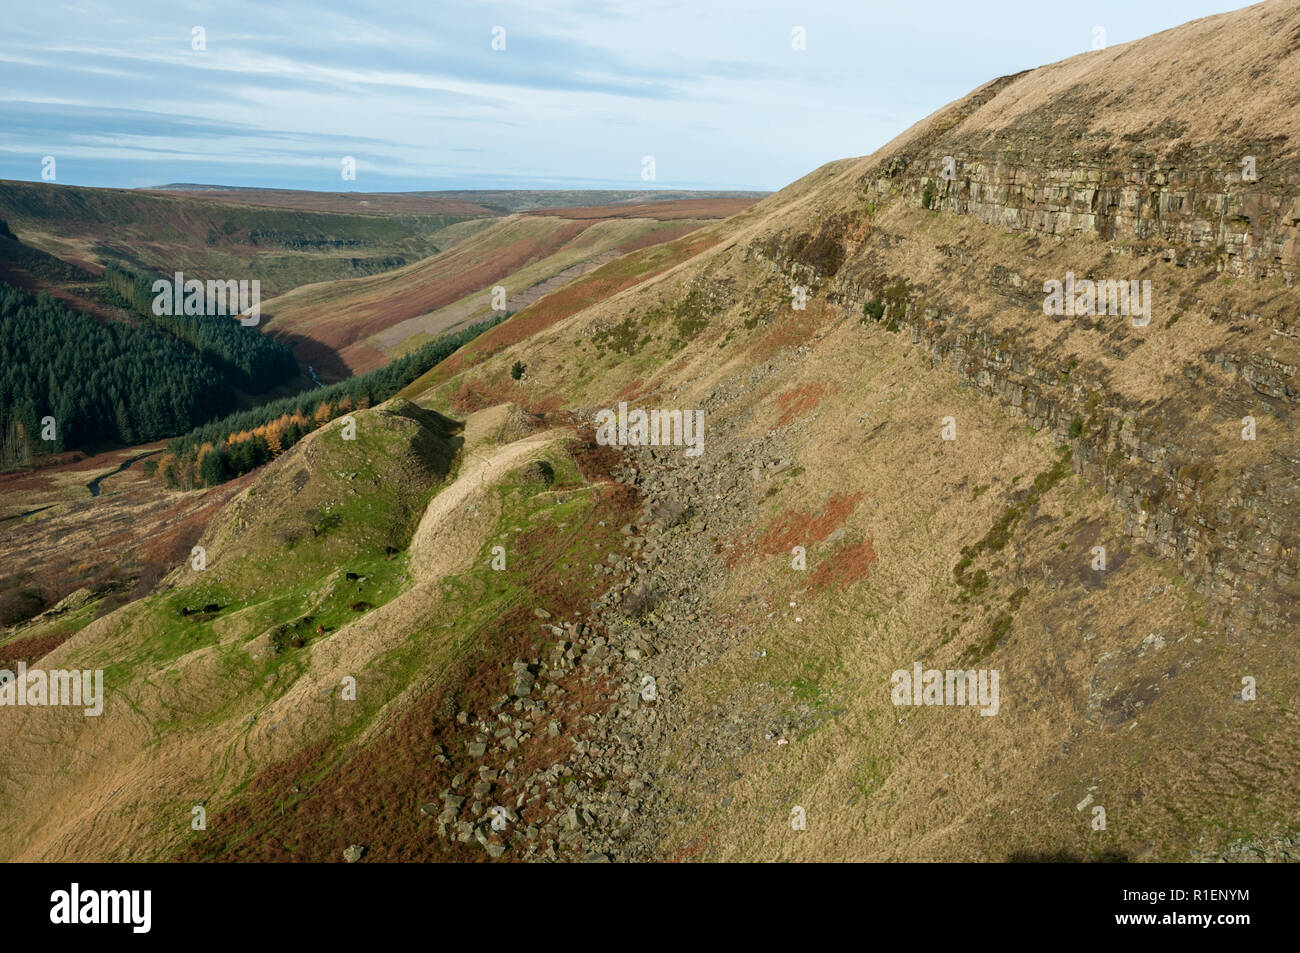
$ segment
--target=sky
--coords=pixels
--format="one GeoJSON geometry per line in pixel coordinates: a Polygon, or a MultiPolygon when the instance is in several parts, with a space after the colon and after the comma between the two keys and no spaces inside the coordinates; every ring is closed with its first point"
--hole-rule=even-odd
{"type": "Polygon", "coordinates": [[[556,188],[776,190],[830,160],[869,154],[918,120],[990,79],[1086,52],[1099,38],[1112,47],[1201,17],[1247,6],[1232,0],[992,0],[985,2],[654,0],[483,2],[468,0],[141,2],[74,3],[6,1],[0,38],[0,178],[95,186],[146,187],[178,182],[336,191],[556,188]],[[356,177],[345,179],[350,156],[356,177]]]}

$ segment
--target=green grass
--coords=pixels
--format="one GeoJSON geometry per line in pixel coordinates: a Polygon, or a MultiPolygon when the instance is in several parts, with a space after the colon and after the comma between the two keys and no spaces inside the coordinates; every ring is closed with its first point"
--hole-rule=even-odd
{"type": "MultiPolygon", "coordinates": [[[[441,592],[426,623],[414,626],[399,645],[377,657],[365,669],[364,687],[344,718],[334,718],[307,772],[297,782],[304,791],[330,774],[347,755],[350,746],[399,693],[474,655],[494,661],[503,621],[513,609],[536,607],[545,601],[536,584],[556,582],[570,589],[591,578],[590,566],[618,547],[622,538],[612,517],[605,520],[599,491],[586,483],[567,451],[553,446],[543,453],[554,474],[550,482],[537,476],[537,469],[522,464],[491,489],[500,510],[473,563],[463,572],[441,579],[441,592]],[[508,558],[505,571],[491,569],[493,546],[505,545],[508,558]]],[[[278,670],[280,677],[267,692],[268,700],[287,688],[299,672],[299,651],[291,646],[258,667],[236,657],[231,660],[232,671],[241,684],[261,687],[270,673],[278,670]]],[[[380,567],[355,558],[348,565],[375,572],[358,593],[388,598],[405,564],[401,558],[380,567]]],[[[340,588],[316,603],[312,619],[348,618],[348,600],[359,594],[352,588],[340,588]]],[[[534,653],[541,654],[552,637],[538,626],[534,653]]],[[[256,795],[249,791],[249,779],[239,779],[232,800],[256,795]]],[[[286,612],[297,593],[285,595],[277,611],[286,612]]],[[[474,707],[485,699],[461,700],[474,707]]],[[[298,612],[303,604],[299,599],[292,607],[298,612]]],[[[286,637],[298,630],[290,623],[286,637]]]]}
{"type": "Polygon", "coordinates": [[[789,683],[794,702],[812,708],[820,707],[824,703],[825,694],[820,684],[823,673],[823,666],[813,661],[809,661],[804,664],[802,671],[789,683]]]}
{"type": "MultiPolygon", "coordinates": [[[[104,667],[106,685],[127,686],[143,673],[164,671],[185,655],[221,644],[219,665],[229,666],[230,685],[259,684],[318,637],[317,626],[335,631],[365,612],[387,603],[403,589],[408,560],[405,549],[427,503],[440,487],[429,473],[425,490],[410,479],[393,479],[392,472],[408,454],[415,425],[401,418],[385,418],[372,414],[359,422],[356,441],[342,441],[337,433],[319,432],[312,436],[315,478],[297,495],[289,495],[284,469],[276,479],[253,484],[249,498],[277,491],[285,495],[268,515],[246,525],[221,527],[206,571],[185,573],[177,586],[128,606],[123,624],[134,636],[121,645],[116,639],[104,667]],[[243,645],[268,630],[280,648],[261,664],[253,662],[243,645]],[[181,611],[200,610],[212,603],[221,608],[213,613],[181,611]],[[348,582],[348,571],[366,578],[348,582]]],[[[188,710],[180,718],[187,723],[221,716],[230,700],[217,698],[209,708],[188,710]]]]}
{"type": "Polygon", "coordinates": [[[631,355],[649,342],[651,336],[644,332],[640,323],[634,319],[632,315],[627,315],[621,322],[598,330],[592,334],[591,339],[601,353],[609,351],[624,355],[631,355]]]}

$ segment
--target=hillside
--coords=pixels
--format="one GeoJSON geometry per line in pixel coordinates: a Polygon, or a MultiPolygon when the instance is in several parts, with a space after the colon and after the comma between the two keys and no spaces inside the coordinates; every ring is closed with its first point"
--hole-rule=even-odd
{"type": "Polygon", "coordinates": [[[502,313],[493,307],[494,288],[504,288],[505,311],[518,311],[584,274],[627,253],[671,241],[752,204],[752,199],[696,199],[621,206],[582,206],[505,216],[473,231],[447,230],[459,239],[444,253],[380,275],[301,287],[266,303],[266,328],[272,335],[294,343],[297,358],[327,380],[367,371],[437,335],[502,313]]]}
{"type": "Polygon", "coordinates": [[[262,327],[294,350],[306,387],[311,367],[325,383],[370,370],[442,333],[492,316],[491,293],[496,286],[507,288],[507,310],[517,310],[617,255],[672,239],[752,205],[758,194],[666,191],[524,191],[401,193],[338,193],[172,186],[157,190],[96,189],[0,181],[0,217],[16,230],[17,240],[0,234],[0,279],[34,292],[45,291],[102,320],[132,320],[101,287],[98,277],[110,263],[136,274],[258,280],[266,308],[262,327]]]}
{"type": "MultiPolygon", "coordinates": [[[[8,859],[344,860],[442,860],[1179,861],[1300,857],[1300,726],[1291,698],[1299,687],[1300,483],[1295,279],[1300,256],[1300,1],[1275,0],[987,83],[866,157],[832,162],[744,210],[643,248],[624,219],[512,214],[400,273],[301,289],[276,300],[271,325],[329,307],[372,335],[441,313],[533,263],[493,259],[515,234],[576,260],[575,239],[621,252],[523,307],[381,406],[357,412],[355,443],[329,423],[200,511],[207,569],[180,560],[152,591],[67,633],[41,664],[105,670],[106,717],[59,709],[15,709],[0,725],[0,855],[8,859]],[[702,448],[601,445],[601,413],[617,406],[703,412],[702,448]],[[1001,693],[970,706],[898,704],[897,675],[921,668],[998,674],[1001,693]],[[1050,287],[1080,281],[1150,282],[1143,310],[1101,314],[1084,293],[1057,314],[1050,287]],[[425,294],[424,274],[484,266],[455,299],[425,294]],[[46,769],[54,751],[78,752],[62,772],[46,769]]],[[[48,614],[0,638],[35,644],[61,622],[48,614]]],[[[363,365],[373,338],[330,341],[363,365]]]]}
{"type": "Polygon", "coordinates": [[[454,414],[471,394],[497,392],[511,360],[524,360],[538,405],[703,407],[713,436],[698,464],[661,450],[634,457],[638,483],[654,505],[691,508],[689,527],[645,545],[660,552],[641,578],[690,605],[688,618],[652,629],[683,653],[659,671],[676,676],[673,723],[647,732],[649,775],[676,777],[648,843],[684,821],[672,845],[707,858],[949,859],[1063,856],[1186,859],[1240,837],[1288,836],[1295,821],[1295,717],[1285,700],[1294,685],[1297,581],[1294,304],[1297,147],[1288,121],[1272,113],[1263,133],[1225,140],[1222,122],[1249,87],[1279,110],[1296,96],[1297,5],[1267,4],[988,84],[865,159],[830,164],[728,223],[713,248],[665,275],[542,331],[416,399],[454,414]],[[953,727],[948,709],[893,710],[889,674],[918,660],[942,668],[977,663],[1002,670],[1002,714],[953,727]],[[1043,282],[1067,275],[1152,280],[1156,303],[1149,327],[1112,317],[1046,317],[1043,282]],[[1201,72],[1151,69],[1152,96],[1133,88],[1133,62],[1160,63],[1202,62],[1201,72]],[[787,819],[792,804],[807,809],[808,836],[791,839],[787,819]],[[1173,129],[1146,134],[1154,92],[1173,129]],[[1240,701],[1244,675],[1273,686],[1250,705],[1240,701]],[[1240,182],[1241,156],[1256,155],[1260,181],[1240,182]],[[1077,102],[1106,105],[1080,132],[1077,102]],[[807,575],[790,569],[793,545],[808,547],[807,575]],[[1091,831],[1091,803],[1110,812],[1107,831],[1091,831]],[[811,289],[806,311],[790,308],[794,284],[811,289]],[[1108,548],[1108,569],[1093,571],[1095,545],[1108,548]],[[1244,416],[1257,419],[1257,440],[1241,440],[1244,416]],[[940,177],[946,155],[957,159],[954,182],[940,177]],[[959,439],[940,439],[950,415],[959,439]]]}
{"type": "Polygon", "coordinates": [[[267,209],[208,197],[0,180],[0,213],[23,242],[94,272],[110,261],[131,270],[169,274],[178,270],[197,276],[260,280],[265,295],[309,282],[381,272],[433,254],[448,243],[439,235],[446,227],[491,214],[477,205],[429,201],[422,212],[387,216],[312,209],[309,202],[301,208],[267,209]]]}

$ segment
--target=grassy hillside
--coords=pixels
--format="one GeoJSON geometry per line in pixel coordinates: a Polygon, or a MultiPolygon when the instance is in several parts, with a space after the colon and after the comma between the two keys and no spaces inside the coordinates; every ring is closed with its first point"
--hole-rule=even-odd
{"type": "Polygon", "coordinates": [[[696,190],[458,190],[388,193],[344,192],[336,193],[173,184],[146,191],[175,196],[180,195],[227,203],[376,215],[407,214],[450,214],[480,217],[536,210],[546,211],[583,205],[608,211],[610,206],[620,206],[626,209],[650,204],[694,202],[750,204],[767,193],[696,190]]]}
{"type": "MultiPolygon", "coordinates": [[[[131,759],[142,778],[168,773],[168,764],[197,757],[203,769],[226,773],[218,766],[231,752],[224,743],[208,745],[214,726],[248,724],[300,674],[319,639],[395,597],[405,583],[406,546],[424,507],[449,468],[457,440],[452,423],[405,403],[359,412],[356,441],[342,440],[338,424],[318,430],[273,463],[223,510],[199,540],[208,553],[204,572],[189,565],[172,573],[158,593],[94,622],[46,658],[51,662],[60,654],[104,671],[116,716],[61,720],[38,747],[56,737],[71,745],[75,736],[106,750],[128,750],[141,743],[163,748],[152,755],[139,748],[131,759]],[[350,581],[339,567],[346,562],[357,578],[350,581]],[[264,686],[250,696],[245,685],[264,686]]],[[[19,792],[7,783],[0,795],[7,805],[2,838],[11,847],[23,840],[35,846],[50,834],[49,818],[8,810],[19,792]]],[[[92,760],[70,767],[67,784],[92,783],[100,766],[92,760]]],[[[145,826],[166,839],[171,825],[159,814],[145,826]]],[[[152,849],[147,841],[118,845],[131,857],[152,849]]],[[[373,716],[376,697],[363,691],[359,708],[373,716]]],[[[161,792],[146,783],[136,795],[154,803],[161,792]]],[[[200,765],[194,762],[184,772],[200,778],[200,765]]],[[[10,735],[5,745],[24,744],[10,735]]],[[[218,793],[211,787],[199,801],[218,793]]]]}

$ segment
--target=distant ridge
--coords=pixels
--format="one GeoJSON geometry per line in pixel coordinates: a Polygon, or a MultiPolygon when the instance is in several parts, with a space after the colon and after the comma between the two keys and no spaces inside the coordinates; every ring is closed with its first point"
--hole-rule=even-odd
{"type": "Polygon", "coordinates": [[[634,190],[571,189],[429,190],[363,192],[283,189],[184,183],[171,183],[137,190],[148,192],[219,193],[229,198],[243,194],[248,199],[296,196],[342,196],[361,202],[370,199],[433,199],[474,203],[480,206],[505,213],[575,206],[630,205],[694,199],[745,198],[763,198],[772,193],[766,191],[654,189],[634,190]]]}

